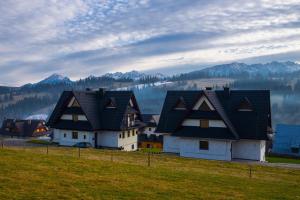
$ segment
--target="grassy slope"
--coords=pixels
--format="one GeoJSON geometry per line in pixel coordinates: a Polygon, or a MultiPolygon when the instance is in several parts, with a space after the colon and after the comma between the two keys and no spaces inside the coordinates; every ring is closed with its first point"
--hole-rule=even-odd
{"type": "Polygon", "coordinates": [[[271,156],[266,158],[268,162],[273,163],[289,163],[300,164],[300,158],[286,158],[274,156],[271,156]]]}
{"type": "Polygon", "coordinates": [[[147,156],[142,153],[113,152],[88,149],[81,150],[81,159],[78,158],[77,149],[69,148],[58,148],[50,147],[49,156],[45,155],[45,149],[39,148],[33,148],[20,150],[12,149],[0,149],[0,199],[63,199],[67,198],[90,199],[153,199],[182,199],[186,198],[217,199],[300,199],[300,170],[285,169],[257,166],[253,166],[253,176],[249,179],[249,166],[235,163],[187,159],[164,155],[154,155],[151,159],[151,167],[147,167],[147,156]],[[113,163],[110,159],[113,154],[113,163]]]}

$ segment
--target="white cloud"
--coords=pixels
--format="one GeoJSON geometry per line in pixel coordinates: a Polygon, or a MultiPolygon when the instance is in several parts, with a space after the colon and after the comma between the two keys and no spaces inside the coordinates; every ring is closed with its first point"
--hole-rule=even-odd
{"type": "Polygon", "coordinates": [[[142,0],[132,0],[128,1],[122,0],[33,0],[29,1],[17,0],[0,1],[0,70],[7,72],[1,76],[2,83],[13,84],[21,84],[35,80],[42,76],[54,72],[60,72],[78,79],[77,74],[90,75],[86,73],[102,74],[110,70],[130,70],[134,67],[139,70],[178,65],[186,65],[206,63],[225,62],[267,55],[284,54],[288,60],[288,53],[299,50],[300,36],[300,1],[294,0],[283,1],[279,0],[259,0],[246,2],[242,0],[236,1],[232,0],[224,1],[220,0],[202,1],[142,0]],[[82,73],[72,73],[76,70],[82,70],[82,73]],[[15,78],[22,73],[23,79],[15,78]]]}

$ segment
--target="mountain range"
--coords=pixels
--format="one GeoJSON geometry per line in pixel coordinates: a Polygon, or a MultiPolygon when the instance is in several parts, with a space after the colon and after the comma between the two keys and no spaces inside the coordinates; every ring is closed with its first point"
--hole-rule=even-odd
{"type": "MultiPolygon", "coordinates": [[[[293,62],[289,61],[285,62],[278,62],[274,61],[269,63],[261,64],[249,64],[234,62],[234,63],[218,65],[186,73],[175,75],[178,76],[190,76],[199,74],[204,75],[210,77],[226,77],[242,75],[246,74],[251,77],[259,75],[261,76],[278,75],[282,75],[291,74],[296,72],[300,74],[300,64],[293,62]]],[[[116,80],[126,80],[139,81],[148,77],[154,77],[159,80],[172,78],[159,73],[153,74],[147,74],[134,70],[133,71],[122,73],[123,72],[107,73],[100,77],[90,76],[87,78],[80,80],[82,81],[90,79],[105,78],[116,80]]],[[[37,83],[31,85],[41,85],[70,84],[78,82],[76,81],[71,81],[68,77],[57,74],[53,74],[37,83]]]]}
{"type": "MultiPolygon", "coordinates": [[[[90,76],[86,78],[74,81],[67,77],[59,74],[54,74],[36,83],[29,84],[19,87],[0,86],[0,122],[5,118],[25,118],[29,116],[33,118],[45,118],[45,114],[49,114],[52,110],[63,90],[85,90],[86,88],[95,89],[101,87],[116,90],[135,90],[137,96],[140,100],[141,105],[150,113],[158,113],[160,108],[159,106],[165,95],[166,90],[183,89],[196,89],[205,87],[210,84],[217,84],[215,79],[211,81],[206,78],[225,77],[221,84],[227,84],[226,80],[233,80],[238,83],[239,81],[243,80],[248,89],[265,88],[289,91],[293,88],[289,82],[296,83],[300,78],[300,65],[294,62],[273,62],[264,64],[256,64],[234,63],[219,65],[173,76],[165,76],[161,74],[152,74],[140,72],[139,71],[108,73],[98,77],[90,76]],[[263,79],[258,78],[263,77],[263,79]]],[[[240,88],[245,87],[240,85],[232,85],[229,87],[240,88]]],[[[300,80],[299,82],[298,86],[300,89],[300,80]]]]}
{"type": "Polygon", "coordinates": [[[238,63],[236,62],[228,64],[219,65],[207,68],[199,71],[202,72],[206,73],[211,76],[227,76],[240,74],[244,73],[248,73],[251,76],[261,75],[262,76],[266,76],[274,74],[283,74],[292,73],[296,71],[300,71],[300,64],[293,62],[287,61],[289,62],[278,62],[274,61],[269,63],[263,64],[250,64],[250,65],[243,63],[238,63]]]}

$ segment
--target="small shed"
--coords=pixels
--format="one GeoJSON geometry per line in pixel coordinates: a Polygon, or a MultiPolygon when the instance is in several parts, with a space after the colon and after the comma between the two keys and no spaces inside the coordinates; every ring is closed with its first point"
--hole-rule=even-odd
{"type": "Polygon", "coordinates": [[[274,139],[272,152],[275,153],[281,154],[292,155],[300,156],[300,125],[292,125],[278,124],[276,128],[276,131],[274,139]]]}

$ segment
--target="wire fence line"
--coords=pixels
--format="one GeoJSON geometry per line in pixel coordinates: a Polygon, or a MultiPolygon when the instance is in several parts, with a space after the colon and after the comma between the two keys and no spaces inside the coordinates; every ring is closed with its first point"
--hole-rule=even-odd
{"type": "MultiPolygon", "coordinates": [[[[175,155],[165,154],[161,152],[152,152],[149,149],[132,152],[128,152],[117,150],[87,148],[67,147],[52,145],[32,144],[24,142],[16,141],[9,141],[1,140],[1,149],[9,149],[32,153],[37,154],[58,156],[71,157],[81,159],[97,160],[102,161],[108,161],[117,163],[130,164],[138,165],[144,167],[171,167],[177,170],[198,171],[203,171],[207,170],[207,166],[202,166],[200,162],[212,162],[209,167],[212,169],[216,168],[216,174],[219,171],[226,174],[226,171],[228,171],[228,175],[236,174],[250,178],[266,175],[266,173],[259,169],[262,166],[257,166],[249,164],[238,165],[230,162],[214,161],[199,160],[190,158],[182,158],[175,155]],[[245,173],[240,174],[241,169],[245,173]]],[[[268,172],[271,176],[276,174],[268,172]]]]}
{"type": "Polygon", "coordinates": [[[1,146],[0,148],[4,149],[8,149],[19,150],[24,152],[28,152],[40,154],[53,155],[68,156],[96,160],[102,160],[115,162],[128,163],[132,164],[134,163],[146,166],[151,166],[151,161],[155,155],[160,155],[162,152],[149,152],[143,151],[130,152],[126,152],[118,150],[101,149],[85,148],[72,147],[68,147],[53,145],[40,144],[28,143],[21,140],[1,140],[1,146]]]}

